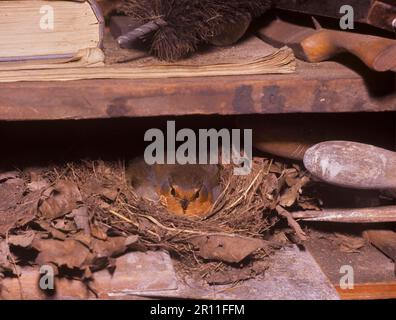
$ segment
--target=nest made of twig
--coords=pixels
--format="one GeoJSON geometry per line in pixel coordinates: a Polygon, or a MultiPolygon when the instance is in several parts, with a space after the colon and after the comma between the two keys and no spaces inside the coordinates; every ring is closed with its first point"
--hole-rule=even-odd
{"type": "Polygon", "coordinates": [[[6,254],[0,262],[0,273],[15,273],[15,263],[30,264],[51,263],[62,269],[66,264],[69,271],[80,270],[81,278],[90,278],[91,271],[112,267],[112,259],[130,250],[146,250],[165,249],[178,258],[179,264],[185,270],[199,270],[202,276],[210,278],[212,283],[221,283],[228,279],[245,279],[262,272],[267,266],[266,259],[273,249],[267,236],[278,229],[278,222],[286,220],[299,238],[304,238],[304,233],[288,212],[288,208],[297,207],[313,209],[316,199],[303,194],[302,189],[311,180],[298,165],[289,165],[264,158],[254,158],[251,174],[244,176],[234,176],[232,166],[221,166],[220,182],[222,190],[209,215],[199,220],[177,216],[167,212],[166,207],[139,197],[127,182],[124,161],[109,162],[86,160],[63,165],[29,169],[4,175],[0,187],[5,183],[4,187],[16,196],[6,201],[7,212],[12,213],[0,220],[0,253],[6,254]],[[200,246],[198,255],[194,238],[225,237],[228,242],[228,257],[223,255],[220,259],[204,258],[200,246]],[[251,251],[233,247],[239,240],[254,244],[251,251]],[[35,255],[19,255],[27,250],[35,255]],[[231,260],[240,253],[241,259],[231,260]],[[219,279],[215,273],[224,275],[219,279]],[[225,276],[227,269],[230,276],[225,276]],[[255,243],[259,243],[256,250],[255,243]],[[15,257],[10,260],[6,257],[15,257]]]}
{"type": "Polygon", "coordinates": [[[212,212],[205,218],[198,220],[176,216],[167,212],[166,208],[159,204],[140,198],[126,182],[125,173],[125,167],[123,162],[110,164],[92,162],[89,166],[79,167],[68,172],[67,178],[74,180],[84,194],[84,185],[94,180],[101,185],[111,189],[117,189],[117,196],[113,201],[108,199],[102,194],[88,193],[83,195],[85,204],[89,208],[91,223],[101,227],[106,232],[117,231],[125,235],[138,234],[147,246],[153,247],[164,248],[177,253],[183,256],[191,250],[186,239],[192,236],[216,233],[225,233],[257,238],[262,238],[264,233],[272,228],[281,219],[274,211],[280,203],[285,201],[285,195],[289,207],[298,201],[302,185],[308,182],[299,168],[289,168],[285,165],[268,159],[255,158],[251,174],[244,176],[233,175],[232,167],[222,167],[221,174],[221,183],[223,190],[213,207],[212,212]]]}

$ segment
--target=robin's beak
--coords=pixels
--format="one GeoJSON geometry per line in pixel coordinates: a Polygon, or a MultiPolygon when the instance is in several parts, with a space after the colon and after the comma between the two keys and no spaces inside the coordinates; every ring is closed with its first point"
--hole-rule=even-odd
{"type": "Polygon", "coordinates": [[[180,201],[181,206],[183,210],[183,211],[187,210],[187,209],[189,205],[189,200],[185,199],[184,199],[180,201]]]}

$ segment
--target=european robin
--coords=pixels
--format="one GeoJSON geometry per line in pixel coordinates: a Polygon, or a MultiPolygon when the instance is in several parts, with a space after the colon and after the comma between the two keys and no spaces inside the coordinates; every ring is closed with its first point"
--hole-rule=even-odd
{"type": "Polygon", "coordinates": [[[167,208],[168,212],[178,215],[192,217],[204,217],[209,213],[213,205],[220,193],[219,174],[219,167],[216,165],[182,165],[176,164],[172,165],[164,164],[147,165],[143,158],[137,158],[129,162],[126,172],[126,176],[129,184],[135,189],[136,193],[144,198],[161,203],[167,208]]]}

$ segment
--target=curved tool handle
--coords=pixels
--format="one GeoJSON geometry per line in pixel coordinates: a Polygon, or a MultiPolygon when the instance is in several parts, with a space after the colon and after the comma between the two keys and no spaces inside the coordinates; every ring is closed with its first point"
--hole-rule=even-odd
{"type": "Polygon", "coordinates": [[[327,60],[337,54],[343,52],[349,52],[355,55],[363,61],[370,68],[377,71],[388,71],[396,68],[396,41],[391,39],[367,35],[358,34],[339,31],[322,29],[311,35],[301,42],[301,47],[302,53],[307,61],[312,62],[321,62],[327,60]]]}
{"type": "Polygon", "coordinates": [[[373,146],[359,143],[344,141],[328,141],[316,145],[307,150],[304,157],[304,165],[309,172],[321,180],[331,184],[343,187],[359,189],[396,189],[396,152],[394,152],[373,146]]]}

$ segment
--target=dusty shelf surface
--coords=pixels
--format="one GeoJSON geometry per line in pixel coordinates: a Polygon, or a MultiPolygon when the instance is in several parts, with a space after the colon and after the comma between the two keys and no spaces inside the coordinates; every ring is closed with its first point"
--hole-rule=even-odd
{"type": "Polygon", "coordinates": [[[307,249],[336,289],[340,295],[342,299],[352,300],[357,299],[392,299],[396,298],[396,287],[395,266],[394,262],[371,245],[367,243],[362,242],[362,247],[358,249],[348,248],[340,249],[345,245],[345,241],[351,241],[351,238],[346,238],[341,241],[342,237],[338,238],[335,233],[325,233],[314,230],[310,230],[310,238],[305,245],[307,249]],[[345,274],[342,268],[349,265],[354,271],[354,284],[353,288],[341,289],[341,282],[345,274]]]}
{"type": "Polygon", "coordinates": [[[396,110],[396,94],[394,88],[394,74],[369,72],[360,66],[349,68],[336,62],[329,62],[318,64],[310,64],[299,62],[297,72],[289,75],[270,75],[158,79],[136,80],[90,80],[59,82],[20,82],[0,84],[0,120],[52,120],[85,119],[195,115],[210,115],[214,114],[225,115],[294,113],[307,112],[323,113],[332,112],[360,112],[396,110]]]}
{"type": "MultiPolygon", "coordinates": [[[[130,253],[117,259],[117,271],[112,275],[106,270],[95,273],[93,286],[101,299],[122,299],[163,298],[210,299],[230,299],[234,300],[245,299],[264,299],[277,300],[281,299],[338,300],[339,296],[310,254],[293,246],[279,251],[274,258],[274,263],[264,276],[234,285],[212,286],[205,285],[199,281],[181,276],[175,270],[169,255],[165,252],[130,253]]],[[[92,294],[80,281],[56,280],[57,292],[55,296],[48,297],[36,287],[37,270],[31,269],[25,269],[21,278],[21,284],[25,298],[34,299],[63,299],[67,298],[78,299],[95,299],[92,294]]],[[[4,284],[8,289],[3,298],[8,299],[18,299],[20,295],[20,287],[16,279],[8,279],[4,284]]]]}

